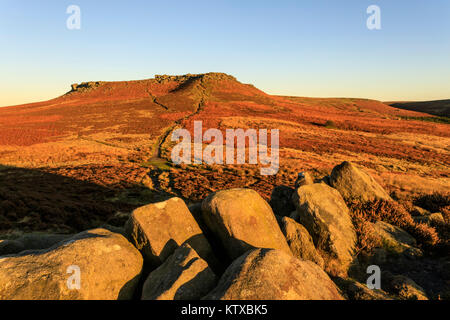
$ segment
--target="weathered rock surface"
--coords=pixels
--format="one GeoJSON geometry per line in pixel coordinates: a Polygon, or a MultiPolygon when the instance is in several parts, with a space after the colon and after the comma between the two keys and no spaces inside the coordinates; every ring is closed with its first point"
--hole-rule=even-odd
{"type": "Polygon", "coordinates": [[[385,200],[392,200],[388,193],[376,182],[374,178],[367,173],[361,168],[350,162],[345,161],[341,164],[333,168],[329,179],[330,185],[340,192],[344,199],[353,200],[364,202],[370,201],[378,199],[385,200]]]}
{"type": "Polygon", "coordinates": [[[291,255],[290,249],[278,225],[274,214],[271,208],[267,203],[256,191],[248,189],[231,189],[214,193],[209,196],[203,201],[202,206],[203,217],[207,226],[220,241],[231,259],[235,259],[247,251],[254,248],[268,248],[279,249],[291,255]]]}
{"type": "Polygon", "coordinates": [[[304,185],[307,185],[314,184],[314,181],[310,174],[307,172],[300,172],[298,175],[297,179],[295,182],[295,189],[296,189],[304,185]]]}
{"type": "Polygon", "coordinates": [[[424,223],[428,224],[437,223],[445,223],[444,217],[443,217],[442,213],[438,212],[429,214],[425,215],[419,216],[414,216],[413,218],[416,223],[424,223]]]}
{"type": "Polygon", "coordinates": [[[415,256],[421,256],[421,251],[413,246],[417,245],[416,244],[416,240],[412,236],[402,229],[382,221],[378,221],[372,224],[373,228],[373,232],[379,237],[380,237],[383,247],[384,248],[391,252],[400,253],[407,251],[408,254],[415,256]]]}
{"type": "Polygon", "coordinates": [[[199,203],[191,204],[188,208],[208,241],[214,253],[215,261],[208,261],[209,266],[211,267],[216,274],[223,274],[226,268],[232,261],[228,256],[225,249],[219,239],[218,240],[207,226],[203,218],[202,208],[202,202],[199,203]]]}
{"type": "Polygon", "coordinates": [[[290,217],[304,225],[313,239],[316,247],[318,249],[325,261],[325,270],[332,275],[345,275],[353,259],[353,253],[356,241],[356,234],[349,214],[349,210],[338,191],[322,183],[319,184],[305,185],[297,189],[297,191],[293,196],[293,200],[297,208],[296,213],[290,217]]]}
{"type": "Polygon", "coordinates": [[[288,216],[295,208],[291,201],[292,195],[295,191],[294,189],[286,186],[278,186],[273,189],[269,203],[273,210],[276,215],[283,216],[288,216]]]}
{"type": "Polygon", "coordinates": [[[411,215],[414,216],[422,216],[431,214],[432,213],[427,210],[418,206],[413,206],[413,210],[411,211],[411,215]]]}
{"type": "Polygon", "coordinates": [[[70,92],[78,91],[82,91],[80,92],[91,90],[100,86],[105,83],[103,82],[95,81],[97,82],[92,81],[90,82],[84,82],[80,84],[72,84],[71,87],[72,91],[70,92]]]}
{"type": "Polygon", "coordinates": [[[292,219],[287,217],[283,217],[279,219],[279,224],[282,231],[294,256],[301,260],[309,260],[317,264],[322,268],[324,267],[324,260],[317,251],[314,245],[313,240],[311,236],[308,232],[304,226],[296,222],[292,219]]]}
{"type": "Polygon", "coordinates": [[[255,249],[244,254],[232,263],[221,278],[216,288],[202,299],[209,300],[339,300],[343,299],[336,286],[322,269],[314,263],[310,261],[302,261],[287,254],[279,250],[267,249],[255,249]]]}
{"type": "Polygon", "coordinates": [[[393,275],[389,272],[382,272],[382,288],[389,292],[398,296],[402,299],[409,300],[428,300],[427,296],[424,289],[418,285],[411,279],[405,276],[401,275],[393,275]]]}
{"type": "Polygon", "coordinates": [[[205,261],[199,257],[197,253],[187,244],[180,247],[159,267],[150,274],[144,284],[142,296],[142,300],[198,300],[212,290],[218,282],[216,276],[205,261]]]}
{"type": "Polygon", "coordinates": [[[157,267],[163,263],[179,246],[186,242],[206,261],[214,263],[215,259],[210,246],[207,240],[183,200],[178,198],[173,198],[163,202],[148,205],[135,209],[126,225],[126,233],[130,240],[142,253],[146,261],[153,267],[157,267]]]}
{"type": "Polygon", "coordinates": [[[131,299],[135,291],[143,265],[143,260],[138,250],[121,235],[112,233],[103,229],[96,229],[78,234],[48,249],[33,251],[25,251],[18,255],[0,258],[0,300],[22,299],[27,300],[98,300],[131,299]],[[79,288],[75,278],[79,274],[79,288]]]}
{"type": "Polygon", "coordinates": [[[203,219],[202,211],[201,206],[202,206],[201,202],[193,204],[192,204],[188,206],[188,208],[192,215],[202,231],[205,232],[205,230],[208,230],[206,225],[203,219]]]}
{"type": "Polygon", "coordinates": [[[387,293],[382,290],[376,289],[369,289],[366,284],[360,283],[353,279],[336,278],[334,281],[338,286],[344,292],[350,300],[394,300],[387,293]]]}

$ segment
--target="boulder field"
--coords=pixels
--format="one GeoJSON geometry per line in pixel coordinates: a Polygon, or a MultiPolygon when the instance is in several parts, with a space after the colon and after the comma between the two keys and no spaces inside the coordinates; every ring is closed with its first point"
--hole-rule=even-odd
{"type": "MultiPolygon", "coordinates": [[[[12,239],[0,240],[0,300],[18,299],[33,300],[102,300],[125,299],[160,300],[339,300],[352,298],[391,299],[384,291],[372,292],[365,285],[349,277],[349,269],[358,262],[355,251],[357,236],[345,199],[369,200],[391,198],[365,170],[347,161],[332,170],[331,176],[315,182],[308,173],[300,173],[294,189],[285,186],[275,188],[269,205],[257,192],[249,189],[230,189],[212,193],[200,203],[188,205],[181,199],[175,197],[163,202],[149,204],[133,211],[123,229],[112,230],[96,229],[73,235],[27,235],[12,239]]],[[[400,252],[414,249],[415,239],[401,229],[378,221],[373,227],[386,244],[400,252]]],[[[396,290],[407,298],[415,294],[425,300],[426,294],[412,280],[390,275],[390,293],[396,290]]]]}

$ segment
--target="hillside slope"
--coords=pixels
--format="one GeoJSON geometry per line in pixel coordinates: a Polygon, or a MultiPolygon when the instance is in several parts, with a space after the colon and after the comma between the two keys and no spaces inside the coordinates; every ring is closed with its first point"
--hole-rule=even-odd
{"type": "Polygon", "coordinates": [[[199,201],[211,192],[220,189],[245,186],[254,189],[267,199],[275,185],[292,185],[298,172],[310,169],[317,178],[326,174],[334,166],[347,159],[379,172],[378,180],[390,191],[398,196],[407,198],[418,194],[450,189],[450,131],[448,125],[407,119],[429,117],[427,114],[394,108],[378,101],[359,99],[285,97],[268,95],[251,85],[241,83],[231,76],[219,73],[177,76],[157,76],[153,79],[117,82],[90,82],[72,86],[72,90],[63,96],[45,102],[0,108],[0,174],[3,178],[0,191],[0,232],[39,230],[55,230],[70,231],[87,229],[106,221],[112,224],[122,221],[130,210],[138,205],[177,194],[189,202],[199,201]],[[175,166],[170,161],[170,153],[174,143],[170,141],[171,132],[176,128],[183,127],[193,131],[193,122],[203,120],[203,130],[217,128],[224,132],[228,128],[280,129],[280,172],[274,176],[261,176],[257,165],[205,165],[175,166]]]}
{"type": "Polygon", "coordinates": [[[389,105],[396,108],[414,111],[426,113],[434,115],[439,116],[450,118],[450,99],[446,100],[425,101],[421,102],[395,102],[389,103],[389,105]]]}

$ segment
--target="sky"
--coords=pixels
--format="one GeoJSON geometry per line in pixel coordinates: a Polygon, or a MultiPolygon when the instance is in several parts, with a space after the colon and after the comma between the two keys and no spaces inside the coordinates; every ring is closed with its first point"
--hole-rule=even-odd
{"type": "Polygon", "coordinates": [[[272,0],[171,0],[161,1],[147,0],[111,1],[99,0],[0,0],[0,107],[50,99],[68,92],[71,84],[87,81],[117,81],[153,78],[154,74],[174,74],[224,72],[234,76],[243,83],[250,83],[270,94],[316,97],[344,97],[367,98],[387,101],[450,99],[450,0],[272,0]],[[370,15],[366,10],[371,4],[380,7],[381,30],[368,30],[366,22],[370,15]],[[70,5],[77,5],[81,9],[80,29],[71,30],[67,28],[67,21],[70,16],[66,11],[70,5]]]}

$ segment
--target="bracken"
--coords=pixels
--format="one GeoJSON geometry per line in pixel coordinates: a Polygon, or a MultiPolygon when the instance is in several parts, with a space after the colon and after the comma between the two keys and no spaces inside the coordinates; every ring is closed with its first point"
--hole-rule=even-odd
{"type": "MultiPolygon", "coordinates": [[[[393,201],[378,200],[364,203],[354,201],[349,203],[348,204],[354,221],[357,219],[370,222],[383,221],[401,228],[408,232],[416,239],[418,243],[427,246],[434,246],[440,241],[439,237],[435,229],[430,226],[414,222],[411,216],[401,204],[393,201]]],[[[358,238],[359,241],[363,243],[368,242],[363,238],[358,238]]]]}

